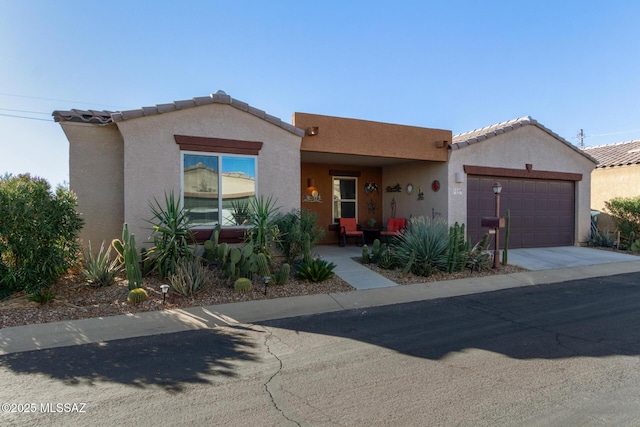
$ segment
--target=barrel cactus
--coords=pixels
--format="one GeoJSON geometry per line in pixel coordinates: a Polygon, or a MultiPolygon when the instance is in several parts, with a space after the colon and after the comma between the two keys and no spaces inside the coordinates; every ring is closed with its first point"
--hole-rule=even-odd
{"type": "Polygon", "coordinates": [[[250,279],[246,278],[238,278],[234,283],[234,288],[236,292],[243,293],[250,291],[252,287],[252,283],[250,279]]]}
{"type": "Polygon", "coordinates": [[[127,301],[131,304],[137,305],[138,304],[147,300],[149,297],[146,291],[142,288],[135,288],[130,291],[128,295],[127,301]]]}

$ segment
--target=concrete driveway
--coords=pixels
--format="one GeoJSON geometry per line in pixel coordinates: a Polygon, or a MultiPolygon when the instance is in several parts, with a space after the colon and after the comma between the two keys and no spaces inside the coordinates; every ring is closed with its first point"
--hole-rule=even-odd
{"type": "Polygon", "coordinates": [[[510,249],[508,255],[508,263],[522,267],[532,271],[547,270],[572,267],[584,266],[633,261],[640,261],[640,256],[635,256],[613,251],[582,247],[571,246],[569,247],[535,248],[523,249],[510,249]]]}

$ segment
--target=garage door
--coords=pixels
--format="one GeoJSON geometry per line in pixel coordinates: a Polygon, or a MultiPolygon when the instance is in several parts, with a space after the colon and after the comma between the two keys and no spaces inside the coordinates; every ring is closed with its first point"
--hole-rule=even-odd
{"type": "MultiPolygon", "coordinates": [[[[498,181],[503,185],[500,200],[502,217],[506,217],[506,210],[510,209],[511,222],[509,248],[521,248],[565,246],[574,244],[574,197],[574,181],[566,181],[508,178],[468,175],[467,220],[468,235],[473,243],[477,242],[488,229],[481,227],[481,217],[495,216],[495,198],[492,188],[494,182],[498,181]]],[[[504,230],[501,230],[501,247],[504,247],[504,230]]]]}

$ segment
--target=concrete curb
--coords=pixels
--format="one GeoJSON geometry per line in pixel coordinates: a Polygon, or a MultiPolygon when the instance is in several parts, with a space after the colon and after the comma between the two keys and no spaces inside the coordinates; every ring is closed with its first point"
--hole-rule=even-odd
{"type": "Polygon", "coordinates": [[[636,272],[640,272],[640,260],[560,269],[527,272],[476,278],[378,288],[340,293],[302,296],[200,307],[99,318],[29,325],[0,329],[0,355],[122,339],[192,330],[212,328],[222,326],[315,314],[459,296],[495,291],[526,286],[557,283],[567,281],[636,272]]]}

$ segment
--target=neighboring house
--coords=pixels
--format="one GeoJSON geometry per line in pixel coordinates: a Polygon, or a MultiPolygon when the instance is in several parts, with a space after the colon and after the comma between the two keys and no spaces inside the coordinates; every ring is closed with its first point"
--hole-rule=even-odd
{"type": "Polygon", "coordinates": [[[585,148],[584,151],[596,159],[598,164],[591,177],[592,181],[591,188],[591,208],[598,211],[605,211],[605,202],[615,197],[640,197],[640,140],[626,142],[594,147],[585,148]]]}
{"type": "Polygon", "coordinates": [[[87,222],[81,236],[83,240],[101,241],[120,236],[122,222],[126,221],[141,242],[151,233],[143,219],[150,217],[149,200],[163,200],[165,191],[174,190],[191,210],[200,236],[207,238],[213,225],[221,224],[225,235],[242,230],[242,222],[233,215],[236,206],[254,195],[273,196],[283,212],[303,208],[316,212],[326,235],[321,243],[337,243],[339,217],[355,217],[363,226],[372,218],[380,228],[391,217],[423,216],[467,224],[470,238],[477,241],[486,230],[480,227],[480,217],[495,215],[495,201],[491,186],[496,179],[502,183],[502,214],[511,209],[511,247],[574,245],[586,241],[589,232],[590,176],[595,160],[529,117],[454,136],[450,131],[294,112],[293,126],[237,100],[220,91],[210,96],[123,112],[91,111],[54,111],[53,116],[60,123],[70,143],[70,187],[78,194],[79,209],[87,222]]]}

